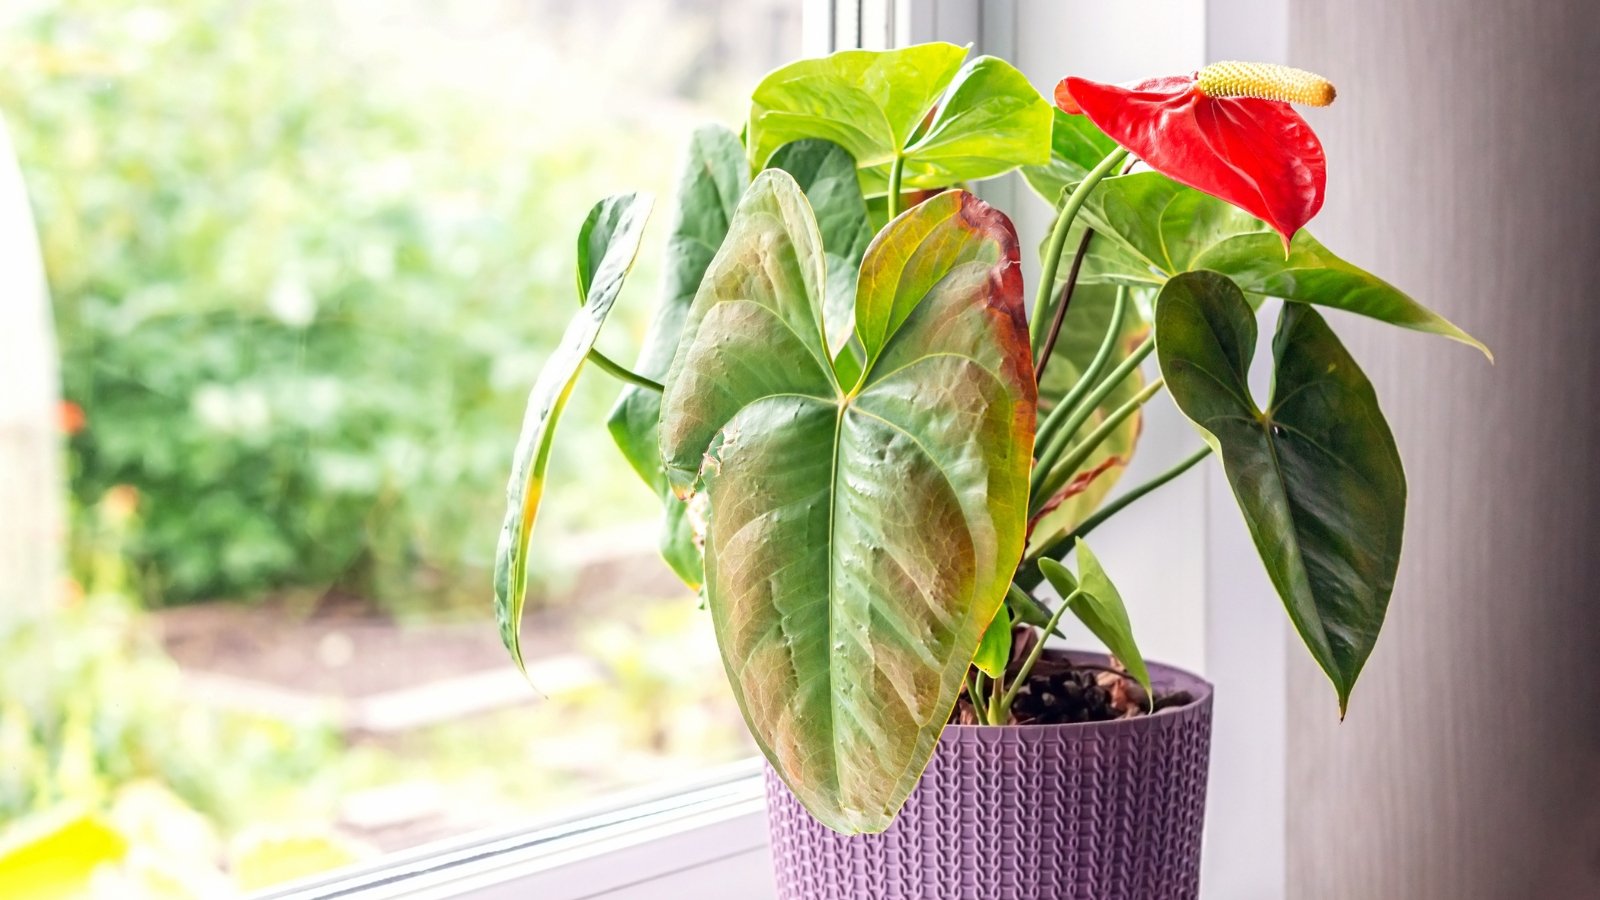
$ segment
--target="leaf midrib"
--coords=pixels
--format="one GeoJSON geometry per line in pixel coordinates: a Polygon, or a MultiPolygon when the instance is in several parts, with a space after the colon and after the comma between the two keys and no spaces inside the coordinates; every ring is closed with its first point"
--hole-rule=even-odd
{"type": "MultiPolygon", "coordinates": [[[[1266,449],[1276,487],[1275,492],[1290,517],[1291,527],[1282,537],[1293,556],[1298,571],[1309,587],[1309,573],[1300,537],[1296,504],[1292,502],[1283,467],[1271,429],[1276,422],[1272,415],[1281,406],[1282,400],[1276,398],[1266,411],[1260,410],[1249,396],[1247,383],[1237,372],[1230,370],[1234,384],[1230,384],[1206,367],[1192,365],[1189,370],[1204,375],[1241,407],[1244,412],[1228,416],[1213,417],[1211,421],[1230,419],[1247,422],[1253,430],[1258,432],[1266,449]]],[[[1326,629],[1319,616],[1312,615],[1312,621],[1323,646],[1327,648],[1332,659],[1331,645],[1326,629]]],[[[1286,400],[1298,392],[1299,387],[1281,399],[1286,400]]]]}

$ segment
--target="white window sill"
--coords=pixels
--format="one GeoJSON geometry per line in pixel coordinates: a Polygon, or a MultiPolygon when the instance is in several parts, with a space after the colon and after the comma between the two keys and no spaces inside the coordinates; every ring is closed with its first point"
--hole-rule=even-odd
{"type": "Polygon", "coordinates": [[[605,807],[527,830],[438,844],[259,895],[255,900],[308,900],[330,898],[357,900],[441,900],[452,898],[487,900],[536,897],[542,900],[632,900],[689,896],[702,900],[764,900],[773,896],[762,783],[757,760],[731,766],[687,788],[678,784],[670,794],[641,794],[616,798],[605,807]]]}

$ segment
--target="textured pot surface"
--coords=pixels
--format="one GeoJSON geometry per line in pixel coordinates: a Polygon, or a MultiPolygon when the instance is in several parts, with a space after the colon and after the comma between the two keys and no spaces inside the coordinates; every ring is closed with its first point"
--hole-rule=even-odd
{"type": "MultiPolygon", "coordinates": [[[[1211,722],[1211,685],[1194,675],[1154,663],[1149,668],[1158,693],[1188,690],[1195,702],[1154,715],[1102,723],[1008,727],[948,726],[931,762],[892,828],[880,835],[841,836],[814,821],[770,768],[766,778],[775,874],[779,900],[1177,900],[1197,897],[1211,722]]],[[[1074,658],[1104,662],[1104,657],[1071,653],[1074,658]]]]}

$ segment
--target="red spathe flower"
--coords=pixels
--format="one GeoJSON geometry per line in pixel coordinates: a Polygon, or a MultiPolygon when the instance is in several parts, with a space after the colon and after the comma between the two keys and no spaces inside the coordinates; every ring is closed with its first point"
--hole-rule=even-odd
{"type": "Polygon", "coordinates": [[[1333,101],[1333,86],[1314,74],[1281,66],[1247,63],[1216,63],[1191,75],[1154,78],[1124,88],[1069,76],[1056,86],[1055,101],[1065,112],[1085,115],[1109,136],[1154,169],[1183,184],[1233,203],[1270,224],[1287,241],[1323,206],[1327,164],[1321,143],[1290,102],[1322,106],[1333,101]]]}

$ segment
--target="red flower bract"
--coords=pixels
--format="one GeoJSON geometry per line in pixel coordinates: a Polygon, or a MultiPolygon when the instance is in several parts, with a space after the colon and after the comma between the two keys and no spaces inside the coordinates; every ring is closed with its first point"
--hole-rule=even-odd
{"type": "Polygon", "coordinates": [[[1319,211],[1325,196],[1326,162],[1322,146],[1304,119],[1285,101],[1245,96],[1211,96],[1199,89],[1197,75],[1155,78],[1126,87],[1099,83],[1076,77],[1063,78],[1055,90],[1056,103],[1066,112],[1085,115],[1106,134],[1156,170],[1181,183],[1234,204],[1267,222],[1283,236],[1286,248],[1292,235],[1319,211]]]}

